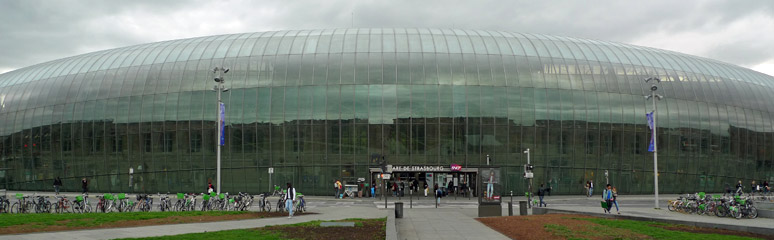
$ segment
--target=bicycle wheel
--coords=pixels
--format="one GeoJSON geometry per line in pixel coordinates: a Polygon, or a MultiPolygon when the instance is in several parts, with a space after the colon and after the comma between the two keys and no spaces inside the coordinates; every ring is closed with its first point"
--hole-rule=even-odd
{"type": "Polygon", "coordinates": [[[71,207],[73,211],[73,213],[82,213],[82,206],[80,202],[73,202],[71,207]]]}
{"type": "Polygon", "coordinates": [[[753,206],[750,206],[748,210],[748,214],[747,217],[751,219],[753,219],[757,218],[758,214],[757,208],[753,206]]]}
{"type": "Polygon", "coordinates": [[[85,205],[83,209],[83,212],[88,213],[90,213],[92,209],[90,205],[86,204],[85,205]]]}
{"type": "Polygon", "coordinates": [[[180,201],[179,201],[175,203],[174,207],[174,211],[181,211],[182,205],[180,201]]]}
{"type": "Polygon", "coordinates": [[[674,212],[676,210],[675,207],[675,203],[672,201],[671,200],[668,204],[668,210],[674,212]]]}
{"type": "Polygon", "coordinates": [[[20,213],[21,213],[20,204],[17,202],[18,203],[14,203],[11,207],[11,212],[15,214],[20,213]]]}
{"type": "Polygon", "coordinates": [[[728,212],[728,210],[726,206],[722,205],[718,205],[715,209],[715,215],[718,217],[723,217],[727,216],[728,212]]]}

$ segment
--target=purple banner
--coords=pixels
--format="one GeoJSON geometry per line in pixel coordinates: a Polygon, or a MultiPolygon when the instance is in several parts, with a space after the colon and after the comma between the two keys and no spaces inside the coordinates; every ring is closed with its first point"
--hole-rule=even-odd
{"type": "Polygon", "coordinates": [[[220,102],[219,112],[221,120],[220,124],[220,128],[219,130],[221,134],[220,133],[220,138],[219,142],[221,146],[224,146],[225,144],[225,106],[223,102],[220,102]]]}
{"type": "Polygon", "coordinates": [[[651,136],[649,145],[648,150],[650,152],[654,152],[654,141],[655,129],[653,128],[654,122],[653,116],[654,112],[651,112],[646,114],[648,125],[649,129],[651,129],[651,136]]]}

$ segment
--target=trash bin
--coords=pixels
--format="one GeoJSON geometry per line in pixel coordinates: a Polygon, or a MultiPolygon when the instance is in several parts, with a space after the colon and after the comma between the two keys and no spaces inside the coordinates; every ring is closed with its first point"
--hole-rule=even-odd
{"type": "Polygon", "coordinates": [[[508,202],[508,210],[509,216],[513,216],[513,206],[512,201],[510,202],[508,202]]]}
{"type": "Polygon", "coordinates": [[[527,210],[527,201],[519,201],[520,213],[520,215],[524,216],[528,215],[527,210]]]}
{"type": "Polygon", "coordinates": [[[403,216],[403,203],[401,202],[395,202],[395,218],[402,218],[403,216]]]}

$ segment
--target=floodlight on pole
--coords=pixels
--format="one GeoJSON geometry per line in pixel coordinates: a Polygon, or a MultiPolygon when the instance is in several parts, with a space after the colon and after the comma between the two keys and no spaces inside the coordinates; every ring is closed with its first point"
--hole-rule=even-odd
{"type": "MultiPolygon", "coordinates": [[[[651,94],[644,96],[647,100],[651,100],[653,112],[652,113],[652,136],[653,148],[654,182],[655,208],[659,210],[659,201],[658,178],[658,172],[657,149],[657,128],[656,113],[657,109],[656,100],[660,100],[664,97],[655,93],[659,88],[654,84],[650,88],[651,94]]],[[[654,81],[660,84],[660,78],[656,77],[650,77],[644,80],[647,83],[654,81]]]]}

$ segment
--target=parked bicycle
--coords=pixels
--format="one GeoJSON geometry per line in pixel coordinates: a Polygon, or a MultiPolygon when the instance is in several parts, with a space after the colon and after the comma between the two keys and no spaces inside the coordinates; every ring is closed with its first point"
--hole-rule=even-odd
{"type": "Polygon", "coordinates": [[[6,196],[0,196],[0,213],[9,213],[11,208],[11,206],[10,202],[6,196]]]}
{"type": "Polygon", "coordinates": [[[271,212],[271,204],[267,198],[267,196],[271,193],[266,192],[262,194],[258,197],[260,198],[258,203],[261,212],[271,212]]]}
{"type": "Polygon", "coordinates": [[[77,213],[90,213],[92,209],[91,208],[88,198],[88,194],[85,193],[80,196],[76,196],[76,198],[73,202],[72,207],[73,211],[77,213]]]}
{"type": "Polygon", "coordinates": [[[26,200],[29,198],[20,193],[18,193],[15,195],[18,201],[11,206],[11,209],[12,213],[28,213],[34,206],[32,202],[26,200]]]}
{"type": "Polygon", "coordinates": [[[169,211],[173,210],[173,206],[171,203],[171,201],[168,195],[163,195],[159,193],[158,193],[160,201],[159,206],[159,210],[162,212],[169,211]]]}
{"type": "Polygon", "coordinates": [[[34,209],[36,213],[50,213],[51,209],[51,203],[48,199],[48,196],[37,196],[37,198],[34,202],[34,209]]]}
{"type": "Polygon", "coordinates": [[[56,196],[57,200],[54,204],[54,211],[57,213],[67,213],[71,212],[72,204],[67,198],[66,196],[56,196]]]}

